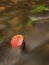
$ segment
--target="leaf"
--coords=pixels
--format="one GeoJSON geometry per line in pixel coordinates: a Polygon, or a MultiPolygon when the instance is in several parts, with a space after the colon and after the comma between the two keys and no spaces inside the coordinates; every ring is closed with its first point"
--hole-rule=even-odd
{"type": "Polygon", "coordinates": [[[22,24],[18,24],[17,26],[20,30],[23,26],[22,24]]]}
{"type": "Polygon", "coordinates": [[[29,20],[26,24],[26,26],[32,26],[32,25],[34,21],[29,20]]]}
{"type": "Polygon", "coordinates": [[[43,5],[38,6],[36,9],[35,9],[30,12],[36,13],[34,12],[40,12],[44,10],[45,10],[46,7],[43,5]]]}

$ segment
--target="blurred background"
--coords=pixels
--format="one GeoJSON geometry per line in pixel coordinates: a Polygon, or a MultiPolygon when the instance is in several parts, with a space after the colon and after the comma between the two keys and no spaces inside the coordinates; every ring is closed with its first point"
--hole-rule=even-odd
{"type": "Polygon", "coordinates": [[[49,0],[0,0],[0,65],[49,65],[49,0]],[[10,44],[10,41],[13,36],[17,34],[22,34],[24,37],[25,42],[27,51],[28,52],[22,53],[23,52],[21,48],[19,47],[15,49],[12,48],[10,44]]]}

